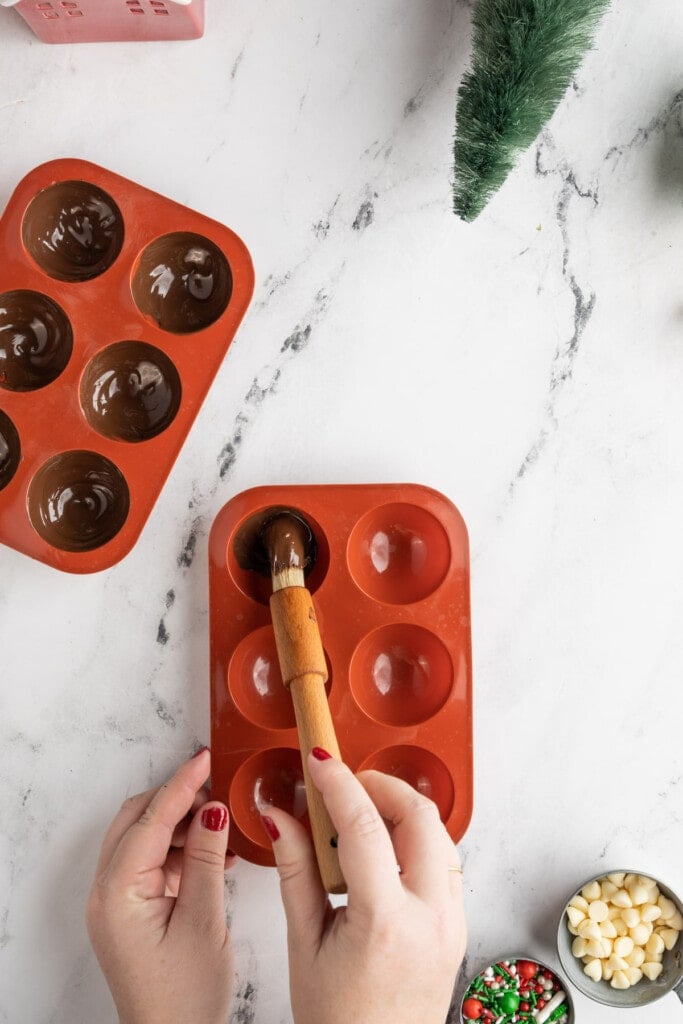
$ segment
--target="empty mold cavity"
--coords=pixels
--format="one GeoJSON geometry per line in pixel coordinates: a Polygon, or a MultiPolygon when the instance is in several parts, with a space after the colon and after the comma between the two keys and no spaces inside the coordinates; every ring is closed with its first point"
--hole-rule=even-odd
{"type": "Polygon", "coordinates": [[[397,623],[380,627],[364,637],[352,656],[349,671],[349,684],[356,702],[368,716],[380,723],[394,727],[412,726],[427,720],[437,713],[449,697],[453,682],[453,668],[449,653],[437,636],[421,626],[405,623],[397,623]]]}
{"type": "Polygon", "coordinates": [[[129,491],[123,475],[111,461],[98,453],[82,450],[73,450],[53,457],[41,467],[31,482],[28,492],[28,509],[31,522],[38,534],[53,547],[70,552],[87,551],[101,546],[113,538],[123,526],[129,510],[129,491]]]}
{"type": "Polygon", "coordinates": [[[305,582],[311,593],[315,592],[324,580],[329,566],[329,547],[324,533],[319,524],[306,513],[291,506],[268,506],[239,523],[227,544],[227,563],[230,574],[235,584],[244,595],[262,604],[268,604],[272,591],[270,571],[264,551],[258,540],[265,524],[280,512],[290,512],[305,522],[311,534],[311,542],[307,547],[310,552],[311,563],[304,568],[305,582]]]}
{"type": "Polygon", "coordinates": [[[299,749],[280,747],[261,750],[242,763],[235,774],[230,787],[229,800],[231,815],[235,824],[246,837],[257,846],[270,850],[271,844],[265,833],[260,819],[259,806],[272,805],[287,811],[299,820],[307,816],[307,806],[304,780],[299,749]]]}
{"type": "Polygon", "coordinates": [[[28,290],[15,290],[0,294],[0,387],[12,391],[31,391],[45,386],[57,378],[66,366],[72,353],[73,337],[70,322],[61,308],[51,299],[40,293],[28,290]]]}
{"type": "Polygon", "coordinates": [[[376,600],[392,604],[412,603],[425,598],[436,590],[448,572],[451,552],[448,536],[440,522],[429,512],[419,506],[407,503],[395,503],[377,507],[361,518],[350,535],[347,551],[349,569],[355,582],[367,595],[376,600]]]}
{"type": "Polygon", "coordinates": [[[21,448],[19,435],[14,424],[7,414],[0,410],[0,490],[7,486],[13,478],[21,458],[21,448]]]}
{"type": "MultiPolygon", "coordinates": [[[[232,700],[242,715],[253,724],[268,730],[278,730],[294,728],[296,723],[291,695],[282,680],[273,628],[269,625],[253,631],[239,643],[232,656],[228,670],[228,687],[232,700]]],[[[329,696],[330,682],[329,677],[326,687],[329,696]]]]}
{"type": "Polygon", "coordinates": [[[89,280],[102,274],[114,263],[121,250],[124,234],[123,218],[114,200],[97,186],[83,181],[66,181],[52,185],[38,193],[29,206],[23,220],[22,235],[25,248],[42,270],[51,277],[64,282],[80,282],[89,280]]]}
{"type": "Polygon", "coordinates": [[[108,347],[96,355],[88,365],[81,381],[80,393],[81,403],[86,419],[95,430],[107,437],[129,442],[140,442],[154,437],[166,429],[173,420],[180,405],[182,391],[180,378],[174,364],[161,350],[146,343],[134,341],[122,341],[108,347]]]}
{"type": "Polygon", "coordinates": [[[141,312],[164,330],[179,334],[191,333],[207,327],[215,322],[227,307],[232,291],[232,275],[226,259],[221,250],[210,240],[197,234],[185,232],[175,232],[156,239],[143,252],[132,280],[133,297],[141,312]]]}
{"type": "Polygon", "coordinates": [[[373,769],[404,780],[417,791],[435,802],[442,821],[446,823],[452,811],[454,802],[454,787],[451,775],[445,764],[435,754],[421,747],[412,745],[398,745],[374,751],[360,766],[360,770],[373,769]]]}

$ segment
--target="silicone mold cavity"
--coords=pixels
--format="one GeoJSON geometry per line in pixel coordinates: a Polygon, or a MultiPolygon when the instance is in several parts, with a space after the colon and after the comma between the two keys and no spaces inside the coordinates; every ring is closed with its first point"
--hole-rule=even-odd
{"type": "Polygon", "coordinates": [[[73,338],[71,326],[63,310],[48,296],[30,290],[14,290],[0,295],[0,388],[12,391],[31,391],[44,387],[56,379],[66,367],[72,352],[73,338]]]}
{"type": "Polygon", "coordinates": [[[406,726],[418,724],[432,717],[445,703],[450,693],[453,677],[452,663],[447,649],[435,634],[421,626],[409,623],[392,623],[374,630],[361,641],[351,659],[349,679],[350,687],[359,706],[374,720],[390,726],[406,726]]]}
{"type": "Polygon", "coordinates": [[[450,555],[449,541],[443,527],[433,515],[421,507],[404,502],[382,505],[370,511],[356,525],[349,539],[348,558],[350,572],[360,589],[376,600],[397,604],[413,603],[426,597],[438,587],[448,571],[450,555]]]}
{"type": "MultiPolygon", "coordinates": [[[[209,545],[212,788],[213,798],[230,801],[233,812],[230,846],[239,856],[260,864],[273,864],[271,845],[262,828],[256,807],[260,779],[280,779],[283,798],[301,812],[301,770],[293,709],[288,691],[282,686],[268,604],[271,588],[267,563],[252,554],[259,532],[274,510],[292,510],[312,528],[319,550],[307,578],[332,680],[327,696],[343,759],[352,769],[373,768],[398,776],[435,801],[445,826],[456,842],[465,832],[472,810],[471,672],[468,541],[465,526],[455,507],[439,493],[415,484],[334,486],[262,487],[238,494],[220,511],[213,525],[209,545]],[[382,573],[373,565],[371,539],[380,531],[388,536],[389,563],[382,573]],[[419,547],[420,559],[410,558],[419,547]]],[[[266,802],[279,803],[273,793],[266,802]]]]}

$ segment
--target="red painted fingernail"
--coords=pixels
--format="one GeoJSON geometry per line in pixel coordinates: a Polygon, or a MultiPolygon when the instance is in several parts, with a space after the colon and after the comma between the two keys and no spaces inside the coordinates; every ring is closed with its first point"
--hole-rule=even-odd
{"type": "Polygon", "coordinates": [[[209,749],[207,746],[202,746],[193,754],[191,759],[193,759],[199,756],[200,754],[209,749]]]}
{"type": "Polygon", "coordinates": [[[261,819],[263,826],[272,842],[280,838],[280,834],[274,821],[268,816],[262,814],[261,819]]]}
{"type": "Polygon", "coordinates": [[[206,808],[202,813],[201,822],[203,827],[214,832],[220,832],[225,828],[228,820],[228,813],[226,808],[221,806],[206,808]]]}
{"type": "Polygon", "coordinates": [[[322,761],[332,758],[332,755],[324,749],[316,746],[312,748],[311,752],[317,760],[322,761]]]}

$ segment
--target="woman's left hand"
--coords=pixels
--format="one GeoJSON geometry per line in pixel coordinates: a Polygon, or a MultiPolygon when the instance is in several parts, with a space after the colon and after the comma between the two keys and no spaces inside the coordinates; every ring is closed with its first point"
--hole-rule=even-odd
{"type": "Polygon", "coordinates": [[[228,810],[222,803],[209,802],[202,787],[210,772],[210,752],[205,749],[183,764],[163,787],[126,799],[105,836],[87,908],[86,920],[91,941],[117,1007],[121,1024],[225,1024],[233,988],[233,957],[224,914],[224,877],[228,832],[228,810]]]}

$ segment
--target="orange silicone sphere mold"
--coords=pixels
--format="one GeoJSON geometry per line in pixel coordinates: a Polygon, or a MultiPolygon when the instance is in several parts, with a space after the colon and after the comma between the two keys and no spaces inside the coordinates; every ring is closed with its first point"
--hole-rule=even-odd
{"type": "Polygon", "coordinates": [[[451,690],[453,678],[452,664],[447,649],[434,633],[419,625],[403,623],[393,623],[374,630],[361,641],[351,659],[349,682],[356,701],[368,716],[381,723],[396,727],[418,724],[435,715],[447,700],[451,690]]]}
{"type": "Polygon", "coordinates": [[[393,604],[404,604],[416,602],[428,596],[441,584],[449,568],[450,552],[448,537],[439,521],[428,511],[418,506],[406,503],[395,503],[374,508],[355,525],[348,542],[348,563],[351,574],[359,588],[376,600],[393,604]]]}
{"type": "Polygon", "coordinates": [[[209,542],[212,798],[230,802],[235,828],[230,845],[239,856],[261,865],[273,865],[272,846],[259,821],[258,801],[292,809],[306,823],[303,777],[291,697],[282,684],[269,605],[272,590],[267,557],[258,542],[265,523],[286,509],[311,529],[304,551],[318,554],[306,578],[332,684],[328,689],[329,708],[343,761],[354,771],[370,767],[402,779],[435,802],[449,835],[457,842],[465,832],[471,815],[473,790],[469,553],[466,527],[456,507],[440,493],[416,484],[262,486],[235,495],[216,516],[209,542]]]}
{"type": "Polygon", "coordinates": [[[251,259],[242,241],[226,226],[94,164],[76,159],[59,159],[34,167],[16,187],[0,219],[0,410],[5,419],[0,419],[0,542],[65,572],[88,573],[108,569],[129,553],[141,533],[248,306],[254,281],[251,259]]]}

